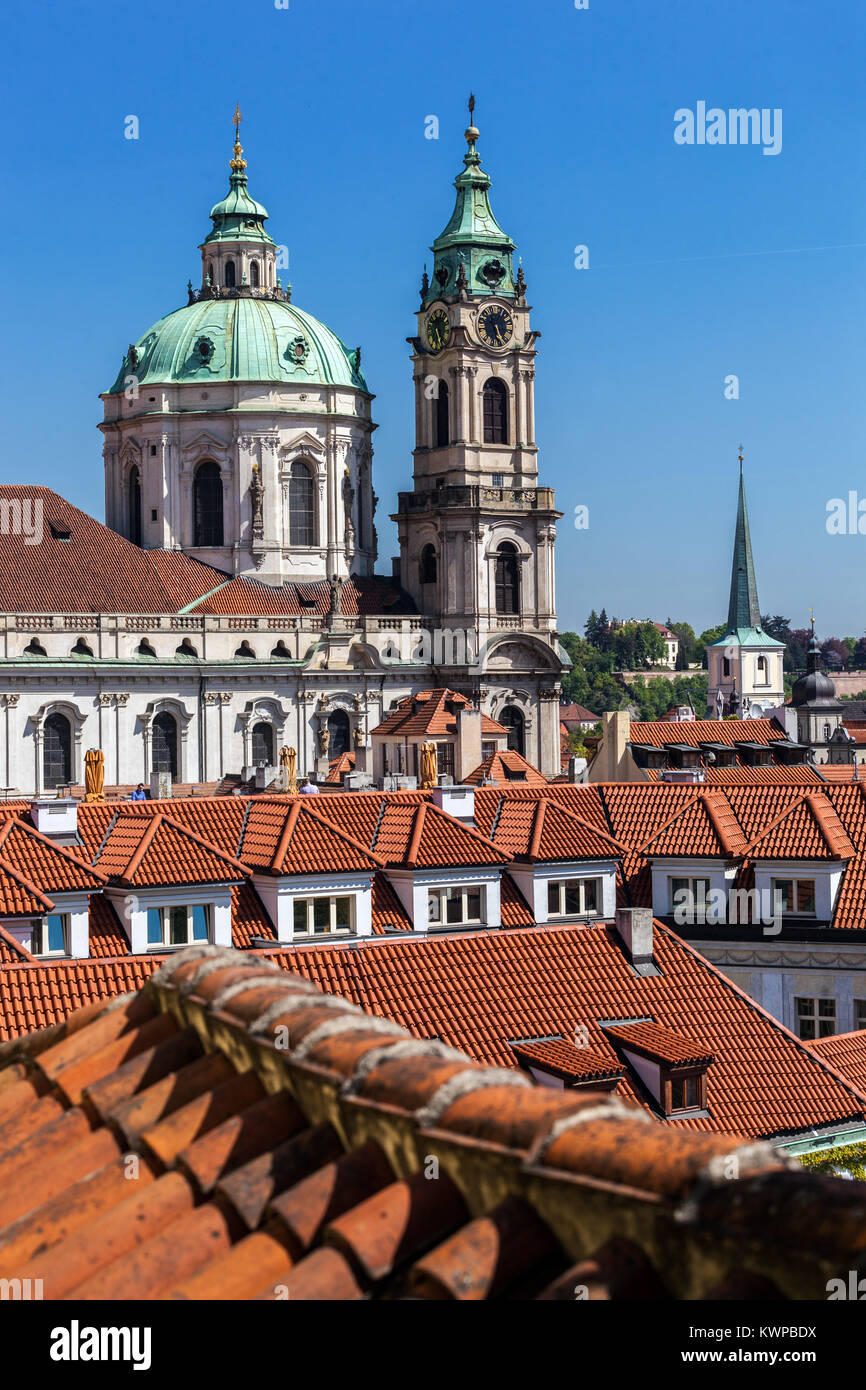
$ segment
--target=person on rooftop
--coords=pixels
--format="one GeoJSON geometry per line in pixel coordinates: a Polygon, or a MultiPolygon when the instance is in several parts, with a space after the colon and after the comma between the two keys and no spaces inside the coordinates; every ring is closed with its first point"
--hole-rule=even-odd
{"type": "Polygon", "coordinates": [[[299,790],[300,794],[319,794],[319,789],[315,784],[310,782],[308,778],[303,778],[299,790]]]}
{"type": "Polygon", "coordinates": [[[140,783],[130,794],[130,800],[135,801],[145,801],[147,798],[144,784],[140,783]]]}

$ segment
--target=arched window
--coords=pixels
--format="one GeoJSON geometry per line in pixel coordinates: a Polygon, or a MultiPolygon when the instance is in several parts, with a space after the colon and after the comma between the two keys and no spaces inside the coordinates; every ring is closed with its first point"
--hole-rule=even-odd
{"type": "Polygon", "coordinates": [[[434,429],[433,447],[440,448],[446,446],[450,443],[449,408],[449,390],[447,382],[440,379],[438,383],[438,390],[434,402],[434,415],[433,419],[434,429]]]}
{"type": "Polygon", "coordinates": [[[271,652],[271,659],[280,660],[291,660],[291,654],[283,641],[281,639],[271,652]]]}
{"type": "Polygon", "coordinates": [[[128,532],[130,541],[137,545],[141,546],[142,536],[141,483],[138,466],[133,466],[129,471],[128,492],[128,532]]]}
{"type": "Polygon", "coordinates": [[[189,638],[184,638],[180,645],[176,649],[176,656],[182,659],[192,660],[197,658],[198,654],[197,649],[194,647],[189,638]]]}
{"type": "Polygon", "coordinates": [[[274,732],[272,727],[268,722],[260,721],[253,726],[252,733],[252,764],[257,767],[263,764],[273,766],[275,762],[274,755],[274,732]]]}
{"type": "Polygon", "coordinates": [[[45,788],[50,789],[70,783],[72,779],[72,770],[71,749],[72,743],[70,722],[64,715],[54,712],[45,720],[43,736],[43,779],[45,788]]]}
{"type": "Polygon", "coordinates": [[[215,462],[208,460],[199,465],[194,478],[194,545],[204,547],[222,546],[224,542],[223,519],[223,490],[219,467],[215,462]]]}
{"type": "Polygon", "coordinates": [[[436,583],[437,579],[437,560],[435,548],[432,543],[428,543],[422,549],[420,557],[420,581],[421,585],[436,583]]]}
{"type": "Polygon", "coordinates": [[[93,652],[82,637],[79,637],[71,650],[70,656],[77,657],[93,658],[93,652]]]}
{"type": "Polygon", "coordinates": [[[233,260],[229,259],[225,264],[224,279],[225,286],[230,287],[234,287],[236,282],[235,277],[235,265],[233,260]]]}
{"type": "Polygon", "coordinates": [[[349,718],[345,711],[337,710],[328,717],[328,727],[330,735],[329,758],[335,758],[350,750],[350,735],[349,718]]]}
{"type": "Polygon", "coordinates": [[[260,283],[260,275],[258,262],[254,260],[250,264],[250,283],[252,287],[259,287],[260,283]]]}
{"type": "Polygon", "coordinates": [[[519,587],[520,569],[517,548],[513,543],[505,541],[498,547],[495,563],[495,603],[497,614],[520,614],[520,600],[519,587]]]}
{"type": "Polygon", "coordinates": [[[149,659],[156,659],[156,651],[148,641],[143,638],[135,651],[134,656],[149,659]]]}
{"type": "Polygon", "coordinates": [[[256,660],[256,655],[248,641],[244,639],[234,653],[235,659],[248,660],[256,660]]]}
{"type": "Polygon", "coordinates": [[[29,657],[45,658],[47,654],[46,650],[40,642],[34,636],[24,649],[23,655],[29,657]]]}
{"type": "Polygon", "coordinates": [[[157,772],[169,772],[174,779],[178,777],[177,743],[177,723],[173,716],[165,711],[160,711],[153,720],[152,733],[152,771],[157,772]]]}
{"type": "Polygon", "coordinates": [[[508,443],[508,396],[507,389],[503,382],[495,378],[490,378],[485,384],[483,391],[483,427],[485,443],[504,444],[508,443]]]}
{"type": "Polygon", "coordinates": [[[508,749],[524,755],[525,749],[525,721],[523,713],[517,706],[509,705],[504,708],[499,716],[498,720],[508,731],[508,749]]]}
{"type": "Polygon", "coordinates": [[[214,285],[214,278],[213,263],[208,261],[207,270],[207,278],[210,285],[214,285]]]}
{"type": "Polygon", "coordinates": [[[295,546],[315,546],[316,540],[314,482],[308,465],[301,460],[296,460],[290,465],[288,495],[289,517],[289,544],[295,546]]]}

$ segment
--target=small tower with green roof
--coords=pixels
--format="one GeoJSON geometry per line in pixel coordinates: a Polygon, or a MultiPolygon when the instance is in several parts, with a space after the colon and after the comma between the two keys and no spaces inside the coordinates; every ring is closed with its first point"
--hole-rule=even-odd
{"type": "Polygon", "coordinates": [[[785,647],[763,630],[758,595],[743,475],[743,454],[739,452],[739,487],[726,634],[707,647],[708,669],[708,717],[717,718],[722,714],[747,715],[754,705],[763,712],[778,708],[784,701],[783,659],[785,647]]]}
{"type": "Polygon", "coordinates": [[[228,194],[211,209],[212,229],[199,248],[202,255],[202,290],[232,288],[248,284],[252,288],[272,288],[276,286],[277,272],[277,246],[264,227],[268,211],[249,194],[245,160],[239,134],[242,116],[238,105],[234,116],[235,140],[230,167],[230,188],[228,194]]]}

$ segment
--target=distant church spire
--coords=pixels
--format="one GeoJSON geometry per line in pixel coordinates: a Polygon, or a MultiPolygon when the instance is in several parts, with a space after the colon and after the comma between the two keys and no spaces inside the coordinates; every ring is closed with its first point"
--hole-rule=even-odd
{"type": "Polygon", "coordinates": [[[727,628],[731,634],[743,629],[760,628],[761,621],[743,476],[743,454],[741,445],[739,455],[740,473],[738,503],[727,628]]]}

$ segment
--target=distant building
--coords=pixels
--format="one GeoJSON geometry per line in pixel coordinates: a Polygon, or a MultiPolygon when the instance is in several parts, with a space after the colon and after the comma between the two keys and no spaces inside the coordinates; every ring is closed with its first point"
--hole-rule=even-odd
{"type": "Polygon", "coordinates": [[[785,645],[770,636],[762,629],[743,477],[741,457],[737,516],[735,534],[728,616],[725,634],[707,647],[708,675],[707,717],[717,719],[725,715],[760,717],[784,703],[783,660],[785,645]]]}

